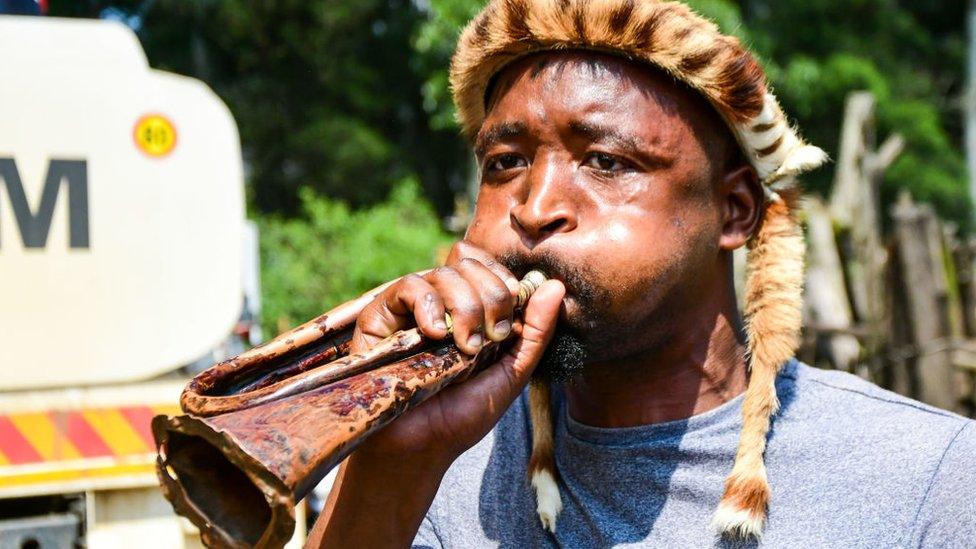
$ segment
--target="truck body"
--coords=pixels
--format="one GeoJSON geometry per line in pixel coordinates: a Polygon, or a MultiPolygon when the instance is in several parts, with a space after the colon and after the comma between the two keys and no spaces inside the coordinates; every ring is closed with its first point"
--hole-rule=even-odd
{"type": "Polygon", "coordinates": [[[193,364],[204,365],[239,350],[229,347],[246,301],[254,310],[258,302],[254,271],[256,264],[256,234],[245,220],[243,167],[236,125],[227,107],[206,85],[194,79],[151,69],[135,33],[117,22],[0,15],[0,129],[0,547],[188,547],[200,544],[190,523],[176,517],[159,492],[154,471],[155,450],[148,424],[153,414],[178,412],[178,398],[193,364]]]}

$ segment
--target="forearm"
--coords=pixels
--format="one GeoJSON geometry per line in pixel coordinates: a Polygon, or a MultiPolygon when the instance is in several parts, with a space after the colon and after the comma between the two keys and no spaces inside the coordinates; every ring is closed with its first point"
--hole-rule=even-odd
{"type": "Polygon", "coordinates": [[[448,465],[431,461],[410,462],[402,459],[374,459],[354,453],[341,468],[322,514],[317,521],[307,543],[307,548],[342,547],[401,548],[410,546],[436,493],[448,465]]]}

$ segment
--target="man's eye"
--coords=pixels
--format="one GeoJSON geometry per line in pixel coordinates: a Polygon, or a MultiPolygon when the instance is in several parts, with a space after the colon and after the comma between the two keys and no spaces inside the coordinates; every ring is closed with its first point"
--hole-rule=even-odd
{"type": "Polygon", "coordinates": [[[587,157],[584,163],[588,167],[605,172],[618,172],[627,169],[629,165],[612,155],[598,152],[592,154],[587,157]]]}
{"type": "Polygon", "coordinates": [[[499,172],[511,169],[520,168],[525,166],[525,162],[523,158],[514,154],[502,154],[488,160],[486,170],[492,172],[499,172]]]}

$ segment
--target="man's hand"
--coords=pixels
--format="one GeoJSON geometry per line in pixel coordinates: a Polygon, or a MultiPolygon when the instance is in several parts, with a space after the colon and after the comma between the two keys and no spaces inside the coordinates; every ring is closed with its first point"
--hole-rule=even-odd
{"type": "Polygon", "coordinates": [[[500,360],[472,378],[445,389],[367,439],[347,460],[308,545],[323,543],[340,547],[351,541],[368,546],[408,546],[439,486],[440,478],[454,460],[488,433],[530,380],[532,373],[553,333],[565,289],[560,281],[546,281],[529,300],[520,322],[512,317],[517,278],[483,251],[461,242],[453,247],[447,265],[421,276],[412,274],[388,287],[359,315],[350,350],[358,352],[401,329],[417,326],[424,335],[433,339],[452,337],[460,350],[474,355],[488,340],[501,341],[513,333],[516,340],[500,360]],[[443,318],[448,311],[453,318],[453,335],[449,334],[443,318]]]}
{"type": "Polygon", "coordinates": [[[398,330],[416,326],[426,336],[433,339],[453,338],[456,345],[464,352],[475,355],[488,340],[502,341],[514,331],[518,339],[501,360],[472,379],[448,388],[364,442],[359,451],[383,458],[422,454],[428,459],[450,462],[484,436],[494,425],[525,386],[554,329],[564,291],[561,283],[552,280],[539,288],[526,307],[523,322],[513,321],[513,305],[519,282],[509,270],[480,250],[464,243],[457,243],[452,250],[448,266],[438,268],[422,276],[410,275],[386,289],[360,315],[352,341],[352,352],[362,351],[398,330]],[[444,321],[446,311],[453,317],[453,335],[449,334],[444,321]]]}

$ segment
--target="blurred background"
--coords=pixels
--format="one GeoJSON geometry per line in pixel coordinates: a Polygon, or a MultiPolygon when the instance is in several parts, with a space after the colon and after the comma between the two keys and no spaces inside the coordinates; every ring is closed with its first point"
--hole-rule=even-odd
{"type": "MultiPolygon", "coordinates": [[[[434,266],[467,225],[477,190],[476,167],[455,123],[446,70],[461,26],[481,8],[482,0],[76,0],[0,0],[0,216],[0,449],[0,547],[66,547],[193,546],[194,528],[174,518],[155,485],[149,417],[175,411],[179,392],[191,375],[406,272],[434,266]]],[[[857,0],[686,0],[690,5],[748,44],[759,56],[783,105],[809,140],[827,150],[834,163],[805,178],[804,221],[810,250],[802,359],[819,366],[846,370],[899,392],[971,416],[976,412],[976,283],[972,167],[976,157],[976,95],[972,94],[974,8],[963,1],[857,0]]],[[[313,502],[298,518],[312,517],[320,504],[313,502]]]]}
{"type": "MultiPolygon", "coordinates": [[[[447,217],[465,214],[471,203],[475,167],[454,121],[446,70],[460,28],[484,3],[478,0],[334,0],[277,2],[152,0],[119,2],[49,0],[50,16],[117,18],[135,28],[152,67],[202,79],[227,103],[239,127],[245,163],[248,215],[261,227],[263,326],[269,334],[316,315],[327,306],[431,261],[422,251],[446,241],[447,217]],[[393,257],[348,253],[364,242],[379,242],[393,257]],[[386,234],[385,227],[395,222],[408,231],[398,235],[386,234]]],[[[905,137],[906,148],[887,172],[880,190],[883,204],[890,204],[903,187],[968,232],[972,219],[966,163],[962,148],[967,54],[967,3],[961,1],[921,2],[882,0],[775,2],[768,0],[690,0],[689,4],[747,43],[760,56],[782,103],[811,142],[821,145],[836,160],[845,98],[853,90],[868,90],[877,97],[877,132],[882,135],[897,131],[905,137]]],[[[828,196],[834,175],[830,166],[804,180],[809,190],[828,196]]]]}

